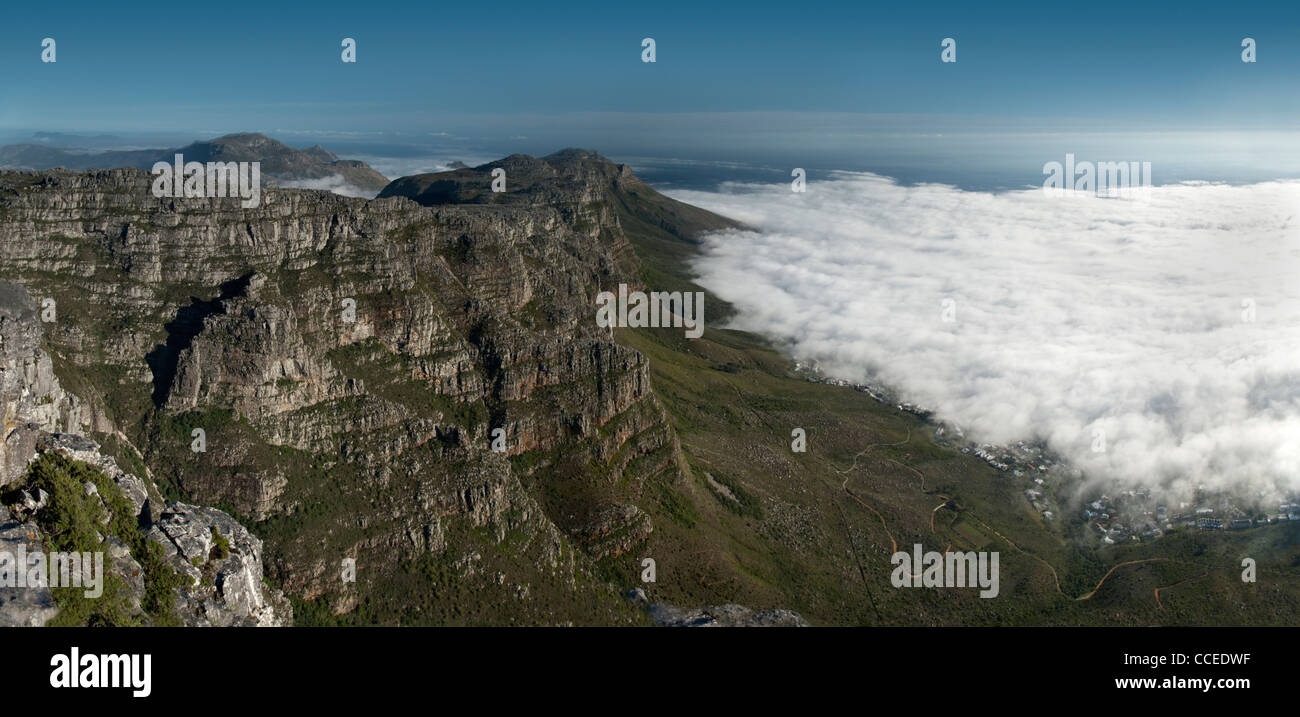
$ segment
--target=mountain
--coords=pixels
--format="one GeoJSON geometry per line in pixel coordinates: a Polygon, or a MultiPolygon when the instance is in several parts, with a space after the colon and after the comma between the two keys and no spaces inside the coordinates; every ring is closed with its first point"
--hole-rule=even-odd
{"type": "MultiPolygon", "coordinates": [[[[645,358],[613,341],[591,321],[589,308],[599,288],[627,281],[634,254],[618,232],[613,208],[588,203],[586,190],[561,206],[425,207],[398,197],[367,202],[319,192],[271,191],[256,210],[222,202],[155,199],[144,170],[4,174],[0,184],[3,225],[17,232],[1,251],[3,272],[57,302],[60,319],[46,328],[56,364],[66,368],[69,388],[92,406],[91,438],[125,432],[169,498],[220,506],[250,521],[267,545],[270,579],[305,605],[303,617],[347,611],[376,621],[635,622],[647,619],[602,578],[598,560],[624,555],[654,529],[636,495],[670,492],[684,477],[670,426],[647,384],[645,358]],[[195,454],[189,448],[194,428],[206,430],[207,451],[195,454]],[[356,559],[357,583],[339,580],[343,559],[356,559]],[[492,428],[506,430],[506,451],[490,451],[492,428]],[[87,230],[81,223],[93,215],[111,223],[87,230]]],[[[596,179],[607,162],[564,162],[564,175],[596,179]]]]}
{"type": "Polygon", "coordinates": [[[352,160],[343,160],[318,145],[300,151],[264,135],[253,133],[240,133],[195,143],[176,149],[115,150],[87,152],[38,144],[19,144],[0,147],[0,168],[39,170],[60,167],[79,170],[121,168],[151,169],[155,162],[173,162],[176,154],[182,154],[186,161],[211,162],[260,161],[263,176],[278,183],[290,185],[315,181],[332,182],[354,188],[369,197],[389,184],[386,178],[363,162],[352,160]]]}
{"type": "Polygon", "coordinates": [[[41,144],[13,144],[0,147],[0,167],[12,169],[35,170],[63,167],[74,169],[83,169],[121,167],[149,167],[164,156],[165,150],[113,150],[101,152],[84,152],[41,144]]]}
{"type": "Polygon", "coordinates": [[[187,161],[212,162],[261,161],[262,173],[282,183],[302,182],[306,180],[326,180],[338,177],[346,184],[372,195],[388,184],[388,179],[363,162],[352,160],[342,160],[319,145],[302,150],[298,150],[261,134],[244,133],[229,135],[206,142],[197,142],[180,149],[165,153],[162,162],[176,153],[182,153],[187,161]]]}
{"type": "Polygon", "coordinates": [[[0,274],[58,309],[54,320],[39,324],[50,369],[77,404],[76,429],[119,465],[147,470],[163,501],[214,507],[236,519],[261,541],[267,582],[292,600],[294,624],[858,624],[1287,624],[1300,608],[1300,525],[1259,532],[1179,534],[1158,542],[1093,549],[1031,509],[1020,486],[979,458],[937,443],[926,420],[847,387],[812,381],[763,338],[724,327],[731,307],[706,291],[704,336],[689,340],[680,328],[600,328],[595,321],[596,296],[619,288],[700,292],[689,269],[705,232],[740,228],[735,222],[661,195],[627,168],[586,150],[566,150],[541,158],[516,155],[477,167],[395,180],[373,201],[303,190],[271,189],[260,206],[243,210],[235,200],[154,198],[144,170],[0,172],[0,274]],[[997,551],[1002,556],[999,598],[982,600],[975,591],[893,588],[891,554],[917,544],[928,550],[997,551]],[[1268,579],[1249,585],[1239,579],[1240,555],[1253,556],[1268,579]],[[806,431],[807,451],[792,450],[792,433],[806,431]],[[505,169],[505,192],[492,192],[495,169],[505,169]],[[192,450],[196,430],[206,437],[206,450],[192,450]]]}
{"type": "MultiPolygon", "coordinates": [[[[0,414],[5,417],[6,439],[0,447],[0,551],[7,556],[52,552],[103,553],[99,596],[88,596],[82,588],[0,585],[0,626],[105,625],[277,626],[292,623],[292,610],[282,594],[263,583],[262,542],[228,514],[215,508],[164,501],[148,470],[138,460],[127,463],[130,472],[100,451],[101,446],[80,433],[97,422],[77,396],[63,390],[41,342],[44,311],[22,286],[0,280],[0,414]]],[[[121,433],[104,436],[115,445],[130,446],[121,433]]]]}

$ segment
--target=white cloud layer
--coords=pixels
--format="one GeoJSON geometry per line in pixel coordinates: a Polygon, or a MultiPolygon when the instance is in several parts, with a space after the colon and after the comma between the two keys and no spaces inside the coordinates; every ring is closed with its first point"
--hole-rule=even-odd
{"type": "Polygon", "coordinates": [[[350,183],[340,174],[317,178],[297,178],[277,181],[277,186],[284,188],[290,188],[324,190],[344,196],[369,199],[373,199],[377,193],[372,191],[368,191],[350,183]]]}
{"type": "Polygon", "coordinates": [[[1264,491],[1271,501],[1300,486],[1300,181],[1241,186],[1198,183],[1156,187],[1142,200],[1047,196],[1040,190],[985,194],[937,184],[907,187],[873,174],[835,173],[828,181],[809,181],[806,193],[793,193],[788,185],[723,185],[718,192],[672,191],[674,197],[742,221],[758,232],[729,231],[711,236],[696,267],[702,283],[741,310],[734,325],[791,342],[794,354],[819,360],[830,374],[856,381],[868,376],[964,429],[968,437],[994,443],[1040,439],[1092,477],[1183,492],[1197,486],[1264,491]],[[955,322],[943,321],[944,299],[955,301],[955,322]],[[1093,452],[1097,429],[1105,432],[1105,453],[1093,452]],[[1243,300],[1254,302],[1254,320],[1249,322],[1243,300]]]}

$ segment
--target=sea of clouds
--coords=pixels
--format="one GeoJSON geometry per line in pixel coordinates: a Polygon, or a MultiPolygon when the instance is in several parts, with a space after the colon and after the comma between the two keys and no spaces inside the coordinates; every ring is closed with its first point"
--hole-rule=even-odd
{"type": "Polygon", "coordinates": [[[702,284],[740,309],[732,325],[781,339],[798,356],[816,360],[831,376],[882,383],[980,441],[999,444],[1040,439],[1092,479],[1184,493],[1196,487],[1232,488],[1273,501],[1300,487],[1300,182],[1282,181],[1242,186],[1190,183],[1152,187],[1137,198],[1053,197],[1038,189],[985,194],[936,184],[906,186],[870,173],[836,173],[796,194],[788,185],[725,184],[712,192],[674,191],[671,196],[741,221],[755,230],[711,234],[695,267],[702,284]]]}

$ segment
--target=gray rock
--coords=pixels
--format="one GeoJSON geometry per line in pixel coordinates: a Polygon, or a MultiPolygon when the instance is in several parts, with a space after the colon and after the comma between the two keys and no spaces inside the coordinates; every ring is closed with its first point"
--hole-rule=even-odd
{"type": "Polygon", "coordinates": [[[756,611],[741,605],[732,604],[692,609],[683,609],[665,604],[654,604],[649,607],[650,614],[656,625],[674,627],[806,627],[807,623],[798,613],[783,609],[756,611]]]}
{"type": "Polygon", "coordinates": [[[148,538],[162,544],[170,562],[178,571],[190,576],[192,584],[180,590],[178,610],[186,624],[224,626],[276,626],[290,624],[291,609],[282,594],[271,590],[263,583],[262,542],[224,511],[174,502],[163,510],[160,520],[149,532],[148,538]],[[223,557],[217,547],[216,535],[220,535],[230,547],[223,557]]]}
{"type": "Polygon", "coordinates": [[[139,616],[143,614],[142,603],[145,593],[144,571],[131,555],[129,547],[119,539],[110,535],[105,541],[106,559],[105,569],[111,571],[123,579],[128,593],[128,606],[130,614],[134,616],[139,616]]]}
{"type": "MultiPolygon", "coordinates": [[[[26,626],[30,627],[43,626],[60,612],[48,587],[16,587],[0,587],[0,627],[26,626]]],[[[17,522],[4,508],[0,506],[0,553],[8,553],[6,560],[12,564],[21,548],[30,553],[44,550],[38,534],[32,526],[17,522]]],[[[25,569],[24,565],[13,569],[25,569]]]]}
{"type": "Polygon", "coordinates": [[[79,401],[62,390],[54,374],[52,360],[41,347],[43,329],[39,319],[37,303],[22,286],[6,281],[0,281],[0,419],[3,423],[4,433],[0,446],[0,486],[20,480],[25,473],[29,462],[34,457],[40,432],[60,430],[69,425],[80,425],[82,417],[79,401]]]}

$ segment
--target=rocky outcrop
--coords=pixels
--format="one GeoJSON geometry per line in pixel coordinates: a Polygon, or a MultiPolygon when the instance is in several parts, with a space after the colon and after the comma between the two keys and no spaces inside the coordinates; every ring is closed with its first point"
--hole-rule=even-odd
{"type": "Polygon", "coordinates": [[[158,521],[150,527],[148,537],[164,546],[165,554],[174,567],[192,580],[192,586],[181,591],[178,612],[188,626],[227,626],[232,625],[275,626],[287,624],[291,609],[283,596],[277,591],[269,590],[263,583],[262,542],[231,517],[218,509],[173,503],[163,511],[158,521]]]}
{"type": "MultiPolygon", "coordinates": [[[[647,605],[650,616],[656,625],[667,627],[808,627],[807,621],[796,612],[784,609],[777,609],[757,611],[741,605],[731,604],[700,608],[684,609],[661,603],[647,605]]],[[[635,596],[633,600],[644,600],[644,596],[635,596]]]]}
{"type": "Polygon", "coordinates": [[[682,608],[660,602],[652,602],[644,590],[638,587],[627,591],[624,596],[632,604],[646,611],[655,625],[663,627],[808,627],[808,623],[799,613],[785,609],[756,610],[740,605],[731,603],[703,608],[682,608]]]}

